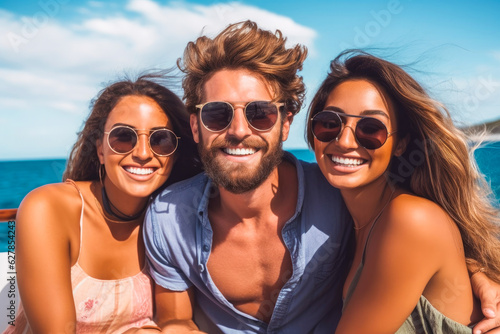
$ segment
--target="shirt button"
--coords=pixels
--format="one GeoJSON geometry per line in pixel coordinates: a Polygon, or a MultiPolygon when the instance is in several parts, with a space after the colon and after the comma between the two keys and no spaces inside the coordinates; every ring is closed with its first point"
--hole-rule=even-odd
{"type": "Polygon", "coordinates": [[[200,272],[203,272],[204,270],[204,265],[203,264],[199,264],[198,267],[200,272]]]}
{"type": "Polygon", "coordinates": [[[210,249],[211,248],[207,245],[204,245],[203,247],[203,251],[208,252],[210,249]]]}

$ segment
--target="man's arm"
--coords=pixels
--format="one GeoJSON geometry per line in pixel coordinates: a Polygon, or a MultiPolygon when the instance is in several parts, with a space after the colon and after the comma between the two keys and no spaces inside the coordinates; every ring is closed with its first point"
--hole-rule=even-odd
{"type": "MultiPolygon", "coordinates": [[[[179,218],[174,209],[166,210],[162,207],[162,203],[158,198],[151,205],[146,214],[143,226],[143,235],[146,255],[148,260],[150,274],[154,282],[155,322],[161,329],[161,333],[201,333],[193,320],[194,288],[189,278],[179,266],[179,261],[183,263],[187,260],[184,256],[183,245],[178,242],[189,237],[193,244],[188,247],[196,248],[194,229],[184,230],[182,236],[177,237],[175,227],[179,218]]],[[[183,217],[184,226],[192,227],[193,225],[185,223],[191,220],[191,217],[183,217]]],[[[189,259],[189,263],[194,262],[189,259]]]]}
{"type": "Polygon", "coordinates": [[[469,265],[469,270],[473,273],[471,277],[471,282],[474,293],[481,302],[481,308],[485,318],[476,325],[473,330],[474,334],[486,333],[491,334],[500,334],[500,285],[487,276],[483,271],[478,268],[473,268],[469,265]]]}

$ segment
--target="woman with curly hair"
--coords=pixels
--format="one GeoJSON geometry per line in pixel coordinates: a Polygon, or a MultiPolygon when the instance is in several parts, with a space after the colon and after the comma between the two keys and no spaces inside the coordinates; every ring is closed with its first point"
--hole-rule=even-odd
{"type": "Polygon", "coordinates": [[[9,325],[5,333],[105,333],[159,332],[153,320],[153,282],[148,274],[143,241],[141,235],[144,214],[151,197],[168,184],[184,179],[198,172],[197,153],[189,128],[188,115],[181,100],[162,84],[167,78],[162,72],[143,75],[136,80],[125,80],[113,83],[100,92],[71,153],[64,176],[65,182],[46,185],[30,192],[21,203],[17,216],[16,233],[16,247],[18,282],[22,302],[14,326],[9,325]]]}

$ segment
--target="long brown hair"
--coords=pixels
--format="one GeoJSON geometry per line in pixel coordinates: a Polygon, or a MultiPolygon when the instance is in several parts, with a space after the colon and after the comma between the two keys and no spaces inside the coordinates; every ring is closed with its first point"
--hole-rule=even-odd
{"type": "Polygon", "coordinates": [[[426,198],[440,205],[450,216],[458,226],[464,245],[465,254],[469,262],[489,269],[491,279],[499,280],[500,274],[500,219],[499,212],[492,204],[493,199],[491,189],[478,169],[471,149],[465,134],[454,126],[448,110],[440,103],[430,98],[421,85],[399,66],[359,50],[346,50],[331,62],[330,71],[314,97],[310,106],[308,116],[307,141],[314,150],[314,140],[310,126],[310,119],[325,107],[328,96],[335,87],[346,80],[363,79],[373,82],[384,88],[388,96],[393,103],[397,118],[397,137],[408,136],[408,144],[405,152],[399,157],[394,157],[386,174],[391,183],[407,189],[419,196],[426,198]]]}
{"type": "Polygon", "coordinates": [[[285,47],[286,39],[278,29],[275,33],[261,29],[251,20],[230,25],[213,39],[204,36],[200,37],[194,42],[189,42],[184,52],[183,58],[178,60],[178,67],[186,74],[183,80],[184,97],[188,113],[196,113],[195,105],[201,103],[203,96],[203,87],[205,83],[216,72],[223,69],[236,69],[243,68],[258,74],[269,84],[277,95],[275,99],[285,102],[286,110],[295,114],[301,109],[305,92],[305,87],[301,76],[297,75],[307,55],[307,50],[304,46],[296,45],[290,49],[285,47]]]}
{"type": "Polygon", "coordinates": [[[98,159],[96,142],[103,138],[105,124],[109,114],[112,110],[123,97],[131,95],[147,96],[155,101],[163,110],[173,125],[173,131],[181,138],[176,153],[177,157],[176,161],[166,185],[190,177],[201,170],[201,165],[189,125],[189,116],[180,98],[170,90],[165,87],[170,78],[167,71],[150,72],[140,75],[136,80],[126,79],[112,83],[103,89],[91,103],[91,112],[84,124],[83,130],[79,132],[77,141],[73,147],[62,180],[69,179],[78,181],[99,180],[99,172],[100,163],[98,159]]]}

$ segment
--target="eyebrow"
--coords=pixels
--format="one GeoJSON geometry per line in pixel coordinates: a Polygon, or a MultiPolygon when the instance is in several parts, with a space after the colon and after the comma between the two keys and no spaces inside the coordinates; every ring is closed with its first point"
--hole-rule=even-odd
{"type": "MultiPolygon", "coordinates": [[[[126,126],[134,129],[138,129],[137,128],[131,125],[124,123],[114,123],[111,128],[113,128],[119,126],[126,126]]],[[[159,126],[148,129],[151,131],[151,130],[155,130],[167,128],[168,129],[166,125],[164,126],[159,126]]],[[[146,130],[148,130],[147,128],[146,130]]]]}
{"type": "MultiPolygon", "coordinates": [[[[379,115],[389,119],[389,117],[386,112],[376,109],[366,109],[368,110],[364,110],[359,114],[362,116],[368,116],[379,115]]],[[[334,106],[328,106],[324,108],[324,110],[333,111],[346,114],[349,115],[342,109],[338,107],[334,106]]]]}

